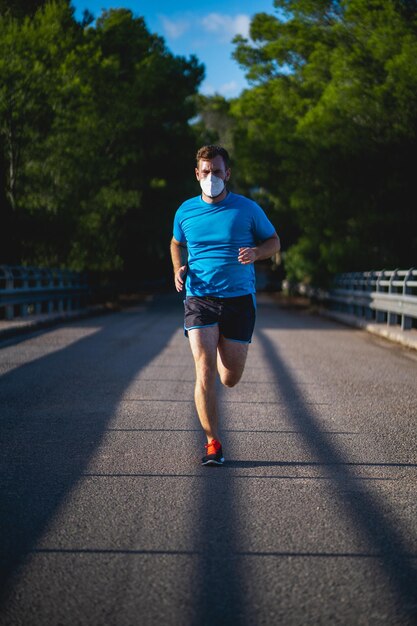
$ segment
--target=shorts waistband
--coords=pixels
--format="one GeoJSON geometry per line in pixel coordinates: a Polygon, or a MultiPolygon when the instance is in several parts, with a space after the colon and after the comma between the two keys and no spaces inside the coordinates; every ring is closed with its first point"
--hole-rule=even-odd
{"type": "Polygon", "coordinates": [[[199,296],[199,298],[203,299],[203,300],[215,302],[223,301],[226,299],[224,298],[213,296],[199,296]]]}
{"type": "Polygon", "coordinates": [[[253,294],[244,294],[246,295],[238,296],[227,296],[221,297],[209,295],[200,296],[196,296],[192,295],[187,297],[196,298],[202,300],[214,302],[224,302],[232,300],[242,300],[249,297],[252,297],[253,294]]]}

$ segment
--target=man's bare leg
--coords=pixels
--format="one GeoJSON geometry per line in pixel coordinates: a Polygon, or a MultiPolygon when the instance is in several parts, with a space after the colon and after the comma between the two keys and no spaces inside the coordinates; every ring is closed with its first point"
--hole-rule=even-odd
{"type": "Polygon", "coordinates": [[[195,402],[198,415],[200,422],[209,443],[214,439],[218,439],[218,416],[216,392],[216,384],[217,368],[216,363],[217,349],[219,341],[219,330],[217,326],[189,330],[188,335],[196,369],[195,402]]]}
{"type": "Polygon", "coordinates": [[[217,367],[222,384],[228,387],[234,387],[240,380],[244,370],[248,351],[249,344],[231,341],[220,335],[218,346],[217,367]]]}
{"type": "Polygon", "coordinates": [[[243,373],[248,351],[248,344],[230,341],[219,335],[219,331],[217,326],[198,329],[193,329],[188,332],[191,348],[194,359],[196,370],[195,402],[200,422],[209,442],[213,439],[219,439],[218,432],[218,415],[216,391],[216,376],[218,371],[222,384],[228,387],[233,387],[238,383],[243,373]]]}

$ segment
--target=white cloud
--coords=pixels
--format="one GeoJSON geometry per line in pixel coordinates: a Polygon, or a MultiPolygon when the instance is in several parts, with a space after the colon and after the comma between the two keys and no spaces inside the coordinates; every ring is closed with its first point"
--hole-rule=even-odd
{"type": "Polygon", "coordinates": [[[204,82],[201,87],[200,89],[200,93],[207,96],[212,95],[216,92],[216,90],[212,84],[205,82],[204,82]]]}
{"type": "Polygon", "coordinates": [[[217,35],[220,40],[224,42],[229,42],[235,36],[238,34],[248,37],[249,35],[250,17],[244,14],[240,14],[235,16],[225,15],[218,13],[210,13],[201,19],[201,24],[205,31],[214,35],[217,35]]]}
{"type": "Polygon", "coordinates": [[[237,97],[244,87],[235,80],[233,80],[216,87],[215,87],[210,83],[205,81],[202,86],[200,92],[204,95],[211,96],[215,94],[219,94],[225,97],[237,97]]]}
{"type": "Polygon", "coordinates": [[[189,30],[192,24],[190,20],[186,18],[181,18],[174,20],[168,18],[168,17],[161,15],[160,18],[164,32],[169,38],[173,39],[177,39],[181,37],[189,30]]]}
{"type": "Polygon", "coordinates": [[[238,94],[241,90],[241,89],[237,81],[233,80],[220,86],[219,91],[219,93],[225,96],[225,97],[238,95],[238,94]]]}
{"type": "Polygon", "coordinates": [[[165,15],[158,15],[165,35],[170,39],[179,39],[185,34],[191,30],[196,34],[200,32],[211,36],[222,43],[229,43],[238,33],[248,38],[249,34],[250,18],[247,14],[239,14],[234,16],[213,12],[199,18],[188,12],[174,19],[170,18],[165,15]]]}

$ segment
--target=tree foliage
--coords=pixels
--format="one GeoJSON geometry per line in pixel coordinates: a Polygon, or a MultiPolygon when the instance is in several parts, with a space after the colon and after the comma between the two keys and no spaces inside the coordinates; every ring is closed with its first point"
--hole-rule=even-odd
{"type": "Polygon", "coordinates": [[[24,19],[5,14],[0,19],[0,181],[2,185],[4,222],[8,228],[2,232],[2,260],[103,271],[121,269],[134,276],[149,274],[165,262],[173,213],[187,186],[195,145],[195,139],[188,122],[195,112],[194,98],[204,70],[195,57],[187,58],[172,56],[161,37],[149,33],[142,18],[125,9],[105,11],[92,27],[88,15],[82,24],[76,22],[71,8],[66,1],[52,1],[24,19]]]}
{"type": "Polygon", "coordinates": [[[332,272],[380,267],[411,266],[415,261],[417,234],[413,165],[417,160],[417,3],[398,0],[275,0],[276,15],[258,14],[253,18],[250,31],[251,41],[237,37],[234,57],[246,71],[252,86],[231,104],[231,112],[235,119],[235,150],[241,172],[241,184],[263,196],[276,213],[286,247],[286,271],[292,279],[324,282],[332,272]]]}
{"type": "Polygon", "coordinates": [[[12,16],[18,18],[23,18],[27,16],[33,16],[39,8],[46,4],[47,0],[0,0],[0,15],[6,16],[12,16]]]}
{"type": "Polygon", "coordinates": [[[196,98],[197,120],[193,125],[193,129],[197,136],[199,145],[218,144],[223,146],[229,151],[233,151],[234,141],[234,120],[231,114],[231,102],[224,97],[218,94],[210,96],[199,94],[196,98]]]}

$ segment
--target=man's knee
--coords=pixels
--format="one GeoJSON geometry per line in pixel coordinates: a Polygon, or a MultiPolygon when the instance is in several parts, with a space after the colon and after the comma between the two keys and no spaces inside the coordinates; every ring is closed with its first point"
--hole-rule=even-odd
{"type": "Polygon", "coordinates": [[[226,372],[220,374],[220,379],[222,383],[225,387],[231,388],[235,386],[240,381],[242,374],[243,373],[238,373],[226,372]]]}

